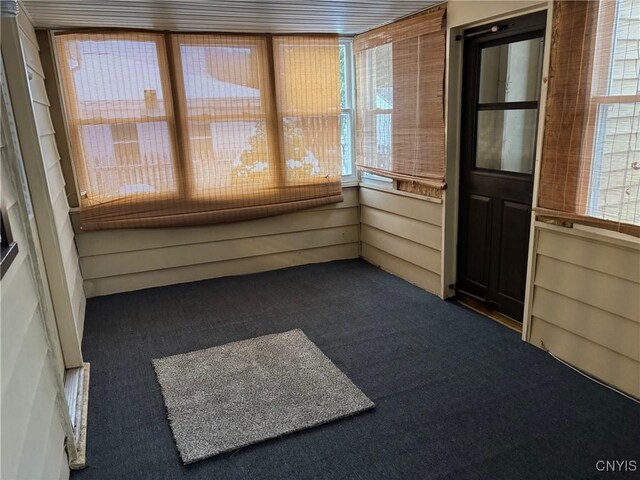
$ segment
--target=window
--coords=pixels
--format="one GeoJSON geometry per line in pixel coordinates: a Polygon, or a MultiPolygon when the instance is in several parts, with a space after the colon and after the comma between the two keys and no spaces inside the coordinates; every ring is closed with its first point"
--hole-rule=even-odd
{"type": "Polygon", "coordinates": [[[443,90],[445,66],[445,37],[444,18],[446,7],[439,6],[419,14],[357,36],[354,41],[356,64],[357,102],[356,154],[358,167],[368,179],[373,175],[430,186],[440,191],[444,186],[444,117],[443,90]]]}
{"type": "Polygon", "coordinates": [[[352,40],[344,38],[340,40],[340,96],[341,114],[340,121],[342,176],[346,179],[348,178],[355,179],[354,155],[354,127],[355,123],[354,102],[353,63],[352,40]]]}
{"type": "Polygon", "coordinates": [[[275,77],[278,115],[283,132],[281,148],[284,152],[285,166],[285,181],[287,185],[298,185],[305,182],[315,183],[335,171],[341,172],[340,119],[340,70],[339,53],[334,50],[333,42],[327,42],[327,37],[274,36],[273,41],[274,64],[278,73],[275,77]],[[327,82],[327,78],[335,76],[339,82],[327,82]],[[317,70],[319,64],[323,67],[317,70]]]}
{"type": "Polygon", "coordinates": [[[640,42],[640,0],[616,0],[597,2],[557,2],[554,11],[554,35],[552,39],[548,97],[537,213],[539,217],[556,219],[600,227],[640,236],[640,60],[638,53],[640,42]]]}
{"type": "Polygon", "coordinates": [[[366,139],[363,146],[362,155],[371,159],[375,167],[381,170],[392,170],[391,156],[393,99],[392,43],[388,43],[377,47],[366,50],[363,55],[363,69],[361,76],[367,88],[361,96],[363,103],[360,108],[363,113],[362,124],[363,135],[366,139]]]}
{"type": "Polygon", "coordinates": [[[9,226],[7,213],[4,206],[0,205],[0,230],[1,228],[0,237],[0,278],[2,278],[16,257],[18,252],[18,248],[17,244],[13,239],[9,226]]]}
{"type": "Polygon", "coordinates": [[[76,169],[84,205],[93,205],[110,202],[123,196],[156,194],[156,199],[177,193],[174,166],[173,114],[171,103],[164,100],[171,97],[168,76],[163,64],[166,59],[163,36],[159,34],[137,33],[128,35],[110,34],[98,34],[93,36],[71,35],[61,37],[60,62],[65,74],[64,91],[66,98],[67,116],[76,163],[76,169]],[[155,144],[154,153],[141,151],[139,140],[141,130],[144,145],[155,144]]]}
{"type": "Polygon", "coordinates": [[[599,15],[602,27],[598,36],[596,73],[593,77],[590,115],[595,117],[593,137],[593,163],[590,176],[586,212],[589,216],[631,224],[640,225],[640,91],[638,47],[640,43],[640,0],[620,0],[609,8],[603,8],[599,15]],[[603,30],[611,15],[613,19],[612,33],[603,30]]]}
{"type": "Polygon", "coordinates": [[[187,167],[193,174],[193,194],[200,198],[231,196],[234,189],[271,188],[277,186],[277,158],[274,125],[268,131],[266,121],[273,108],[269,101],[269,72],[267,62],[267,38],[257,36],[194,35],[173,35],[173,50],[178,53],[179,76],[182,80],[180,116],[184,119],[188,163],[187,167]]]}
{"type": "Polygon", "coordinates": [[[349,129],[344,134],[342,116],[352,114],[348,67],[350,54],[340,46],[336,35],[273,35],[164,34],[143,32],[113,33],[66,33],[57,35],[58,62],[75,168],[82,194],[80,213],[82,229],[193,225],[254,218],[341,201],[341,164],[351,165],[349,129]]]}

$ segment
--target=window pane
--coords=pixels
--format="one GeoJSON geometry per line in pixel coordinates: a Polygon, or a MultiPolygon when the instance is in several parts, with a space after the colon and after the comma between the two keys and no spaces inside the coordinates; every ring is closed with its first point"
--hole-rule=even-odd
{"type": "Polygon", "coordinates": [[[351,116],[350,114],[343,113],[341,116],[341,148],[342,170],[342,176],[348,176],[353,174],[352,149],[352,139],[351,116]]]}
{"type": "Polygon", "coordinates": [[[537,113],[536,109],[528,110],[510,110],[482,111],[478,112],[478,121],[476,159],[476,167],[481,168],[532,174],[534,160],[537,113]]]}
{"type": "Polygon", "coordinates": [[[174,40],[179,46],[186,109],[189,149],[195,194],[208,197],[219,195],[233,186],[250,184],[268,186],[275,181],[269,137],[265,125],[267,110],[264,97],[266,88],[266,43],[263,37],[207,35],[176,35],[174,40]]]}
{"type": "Polygon", "coordinates": [[[164,53],[162,36],[153,34],[131,33],[127,34],[71,34],[57,37],[58,48],[61,54],[60,71],[70,129],[77,129],[77,134],[70,135],[75,148],[74,160],[81,190],[86,192],[82,201],[92,203],[112,200],[118,197],[131,195],[152,198],[152,194],[175,192],[174,165],[174,143],[166,118],[171,115],[171,104],[165,101],[168,82],[161,74],[161,64],[164,53]]]}
{"type": "Polygon", "coordinates": [[[316,183],[322,179],[339,182],[341,164],[340,91],[340,61],[337,37],[277,36],[273,38],[278,112],[281,120],[286,182],[292,184],[316,183]]]}
{"type": "Polygon", "coordinates": [[[378,113],[375,118],[376,120],[376,157],[377,161],[376,165],[378,168],[389,169],[391,168],[392,115],[392,113],[378,113]]]}
{"type": "Polygon", "coordinates": [[[594,75],[594,81],[597,94],[614,95],[640,95],[640,2],[636,0],[616,0],[615,24],[613,31],[613,45],[609,44],[612,40],[605,35],[601,35],[596,53],[596,62],[608,62],[600,68],[600,75],[607,74],[608,78],[604,82],[608,88],[603,93],[598,82],[603,82],[598,75],[594,75]],[[611,47],[611,59],[604,53],[611,47]]]}
{"type": "Polygon", "coordinates": [[[379,168],[391,169],[391,129],[393,105],[393,94],[392,43],[380,46],[362,51],[358,55],[358,96],[357,109],[358,134],[360,139],[357,144],[357,162],[379,168]]]}
{"type": "Polygon", "coordinates": [[[640,135],[640,102],[635,103],[600,105],[598,112],[597,129],[590,186],[588,214],[599,218],[633,224],[640,224],[640,135]]]}
{"type": "Polygon", "coordinates": [[[371,71],[372,79],[374,84],[375,94],[372,98],[374,99],[376,109],[393,109],[393,72],[392,68],[393,53],[392,44],[390,43],[376,48],[371,51],[371,71]]]}
{"type": "Polygon", "coordinates": [[[479,103],[494,103],[528,101],[537,101],[539,97],[543,49],[543,43],[541,37],[482,49],[479,94],[479,103]]]}

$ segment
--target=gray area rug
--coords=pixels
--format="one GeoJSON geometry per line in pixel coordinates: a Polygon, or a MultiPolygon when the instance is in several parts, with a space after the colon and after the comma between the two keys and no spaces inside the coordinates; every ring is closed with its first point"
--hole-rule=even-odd
{"type": "Polygon", "coordinates": [[[169,420],[182,461],[187,464],[242,447],[349,416],[374,407],[374,403],[347,378],[300,329],[268,335],[193,352],[152,360],[163,395],[169,420]]]}

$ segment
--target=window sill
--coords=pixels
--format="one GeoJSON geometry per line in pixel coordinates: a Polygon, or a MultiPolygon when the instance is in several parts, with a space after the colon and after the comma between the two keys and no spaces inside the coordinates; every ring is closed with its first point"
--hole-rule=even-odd
{"type": "Polygon", "coordinates": [[[384,182],[368,179],[360,181],[359,186],[361,188],[366,188],[401,196],[407,197],[438,204],[443,204],[442,199],[403,191],[395,188],[395,182],[384,182]]]}
{"type": "Polygon", "coordinates": [[[18,252],[18,246],[16,242],[12,242],[11,244],[2,250],[0,262],[0,279],[4,277],[5,273],[6,273],[17,256],[18,252]]]}

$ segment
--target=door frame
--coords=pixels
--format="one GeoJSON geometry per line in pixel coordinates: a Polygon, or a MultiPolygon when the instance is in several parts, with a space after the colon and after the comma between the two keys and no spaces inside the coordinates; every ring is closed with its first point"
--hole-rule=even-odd
{"type": "Polygon", "coordinates": [[[65,436],[65,445],[69,462],[77,461],[79,454],[73,423],[65,395],[64,373],[65,369],[62,346],[48,281],[30,194],[23,186],[26,179],[21,146],[19,142],[13,108],[11,102],[4,62],[4,56],[0,56],[0,100],[1,112],[0,124],[7,133],[7,150],[11,159],[7,166],[10,173],[11,181],[15,187],[20,222],[22,225],[26,241],[20,248],[24,249],[29,258],[29,264],[36,289],[38,308],[41,314],[47,346],[45,368],[51,368],[55,384],[54,388],[56,392],[54,402],[65,436]]]}
{"type": "MultiPolygon", "coordinates": [[[[485,232],[487,244],[486,258],[481,258],[488,285],[480,287],[471,279],[459,279],[471,261],[464,253],[464,245],[475,240],[468,239],[470,196],[474,182],[493,184],[488,190],[482,190],[481,194],[495,199],[496,194],[506,202],[507,198],[531,209],[533,205],[533,163],[531,173],[511,171],[477,166],[475,160],[478,148],[477,143],[479,113],[485,111],[509,111],[513,109],[535,109],[537,123],[539,100],[509,102],[503,101],[486,104],[481,109],[478,94],[480,83],[481,56],[484,49],[518,42],[545,38],[546,10],[512,17],[504,22],[492,22],[464,30],[462,78],[461,132],[460,155],[458,168],[460,172],[458,191],[459,199],[457,253],[457,290],[473,299],[482,290],[487,298],[477,300],[486,305],[503,306],[495,313],[505,315],[520,323],[523,319],[517,314],[519,299],[498,290],[502,238],[496,227],[503,228],[501,217],[505,214],[500,207],[501,202],[490,201],[490,229],[485,232]],[[509,26],[495,32],[488,30],[492,25],[509,26]]],[[[539,88],[542,82],[542,58],[538,57],[540,77],[536,82],[539,88]]],[[[524,287],[527,274],[525,269],[519,276],[524,287]]],[[[529,239],[531,227],[530,221],[528,227],[525,238],[529,239]]]]}
{"type": "MultiPolygon", "coordinates": [[[[29,79],[25,62],[25,56],[21,42],[19,21],[18,17],[2,17],[1,48],[4,65],[4,71],[17,131],[17,137],[21,150],[22,158],[27,159],[23,164],[29,185],[39,240],[39,247],[43,255],[46,278],[51,295],[64,361],[66,368],[78,368],[83,366],[81,340],[74,320],[75,314],[64,269],[64,261],[55,221],[55,216],[49,193],[49,187],[36,124],[36,120],[31,100],[29,79]]],[[[24,15],[23,11],[17,15],[24,15]]]]}
{"type": "MultiPolygon", "coordinates": [[[[515,17],[546,10],[547,14],[542,71],[542,79],[538,109],[538,116],[535,163],[533,173],[533,191],[532,208],[536,208],[539,189],[540,167],[548,82],[549,65],[553,12],[553,1],[547,1],[536,5],[516,9],[497,15],[489,15],[465,24],[458,25],[448,28],[446,41],[447,55],[445,113],[447,159],[445,172],[447,189],[443,190],[442,269],[442,298],[449,298],[455,296],[454,286],[457,278],[457,249],[460,170],[460,159],[462,90],[463,44],[461,37],[464,31],[487,23],[504,21],[515,17]]],[[[535,216],[531,215],[530,234],[525,289],[524,310],[522,322],[522,340],[527,341],[529,337],[535,256],[537,245],[537,237],[535,227],[535,216]]]]}

